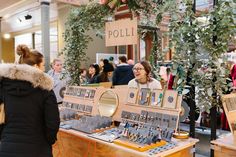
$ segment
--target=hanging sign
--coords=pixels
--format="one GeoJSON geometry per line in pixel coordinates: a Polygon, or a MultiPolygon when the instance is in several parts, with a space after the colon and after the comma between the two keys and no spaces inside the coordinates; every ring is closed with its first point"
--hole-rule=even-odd
{"type": "Polygon", "coordinates": [[[105,25],[106,42],[106,46],[113,46],[126,45],[130,45],[137,44],[137,36],[138,38],[137,31],[137,18],[136,18],[132,20],[128,19],[122,20],[120,20],[112,22],[107,22],[105,25]]]}
{"type": "Polygon", "coordinates": [[[56,1],[70,4],[79,6],[82,5],[86,4],[90,1],[88,0],[58,0],[56,1]]]}

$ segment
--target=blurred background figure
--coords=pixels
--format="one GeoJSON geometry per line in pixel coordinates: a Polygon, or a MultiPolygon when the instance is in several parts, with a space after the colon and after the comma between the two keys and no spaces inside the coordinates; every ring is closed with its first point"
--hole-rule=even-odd
{"type": "Polygon", "coordinates": [[[87,71],[86,69],[81,69],[80,72],[80,77],[79,75],[80,81],[80,85],[85,84],[89,83],[88,82],[87,71]]]}
{"type": "Polygon", "coordinates": [[[134,77],[133,71],[132,70],[132,66],[128,64],[127,63],[127,58],[124,56],[120,56],[119,59],[119,63],[113,74],[113,78],[112,79],[113,85],[127,85],[129,81],[133,79],[134,77]]]}
{"type": "Polygon", "coordinates": [[[53,90],[55,94],[57,99],[57,103],[60,104],[62,103],[64,95],[64,92],[66,88],[66,86],[69,80],[69,77],[67,76],[63,76],[63,65],[61,60],[59,59],[54,59],[52,63],[52,69],[47,73],[53,78],[54,82],[53,90]]]}
{"type": "Polygon", "coordinates": [[[134,65],[134,61],[131,59],[130,58],[127,62],[128,64],[133,66],[134,65]]]}
{"type": "Polygon", "coordinates": [[[91,84],[96,83],[97,78],[98,74],[99,76],[100,68],[98,64],[92,64],[89,66],[89,70],[88,83],[91,84]]]}
{"type": "Polygon", "coordinates": [[[104,63],[103,70],[98,76],[96,80],[96,83],[105,82],[112,82],[112,77],[114,69],[113,65],[110,63],[109,62],[107,59],[104,59],[103,62],[104,63]]]}

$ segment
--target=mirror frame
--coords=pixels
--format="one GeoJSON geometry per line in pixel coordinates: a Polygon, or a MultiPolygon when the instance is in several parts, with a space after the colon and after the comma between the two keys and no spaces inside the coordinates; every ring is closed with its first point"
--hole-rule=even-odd
{"type": "Polygon", "coordinates": [[[110,90],[107,90],[103,92],[100,96],[98,100],[98,111],[100,116],[112,117],[114,115],[118,108],[119,104],[119,97],[118,96],[114,91],[110,90]],[[114,95],[116,100],[115,107],[115,108],[112,114],[108,116],[109,115],[101,115],[100,107],[101,103],[100,105],[100,100],[105,93],[107,93],[108,92],[112,92],[114,95]]]}

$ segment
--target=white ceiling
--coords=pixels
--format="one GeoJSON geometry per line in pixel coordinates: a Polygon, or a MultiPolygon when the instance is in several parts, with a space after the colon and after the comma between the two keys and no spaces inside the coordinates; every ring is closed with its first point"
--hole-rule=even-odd
{"type": "Polygon", "coordinates": [[[11,14],[15,14],[17,12],[21,11],[22,9],[26,9],[28,5],[32,5],[30,4],[35,3],[39,1],[37,0],[0,0],[0,17],[10,16],[11,14]]]}
{"type": "MultiPolygon", "coordinates": [[[[39,0],[7,0],[11,2],[6,2],[6,0],[1,0],[0,1],[1,6],[0,11],[0,16],[3,17],[1,24],[2,28],[1,27],[1,31],[5,33],[21,31],[27,29],[31,28],[35,26],[40,25],[41,21],[41,13],[40,4],[39,0]],[[32,19],[28,20],[25,20],[25,16],[28,15],[28,14],[32,16],[32,19]],[[4,4],[2,6],[1,2],[2,3],[4,4]]],[[[57,4],[55,3],[51,3],[50,6],[50,20],[52,21],[57,19],[57,4]]]]}
{"type": "MultiPolygon", "coordinates": [[[[45,0],[0,0],[0,17],[2,17],[1,27],[1,31],[4,33],[15,32],[30,28],[34,27],[32,26],[40,25],[41,21],[41,15],[40,2],[43,1],[47,1],[45,0]],[[33,18],[29,20],[25,20],[25,16],[29,13],[32,17],[33,18]]],[[[66,4],[61,2],[67,2],[67,0],[47,0],[51,2],[50,5],[50,20],[53,21],[57,19],[58,13],[58,6],[64,5],[66,4]]],[[[89,3],[89,0],[71,0],[71,2],[73,2],[77,4],[82,5],[89,3]]]]}
{"type": "Polygon", "coordinates": [[[14,5],[14,4],[19,2],[19,0],[0,0],[0,5],[1,3],[0,7],[0,11],[4,9],[10,7],[8,6],[14,5]]]}

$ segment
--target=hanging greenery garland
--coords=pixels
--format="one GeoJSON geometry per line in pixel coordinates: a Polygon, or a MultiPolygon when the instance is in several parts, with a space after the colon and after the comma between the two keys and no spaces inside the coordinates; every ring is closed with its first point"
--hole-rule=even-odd
{"type": "MultiPolygon", "coordinates": [[[[198,89],[197,92],[199,100],[199,105],[201,105],[207,110],[216,104],[216,101],[211,104],[213,89],[216,90],[217,95],[221,95],[228,86],[226,82],[228,75],[225,71],[225,67],[217,61],[227,49],[228,40],[235,36],[235,13],[232,13],[236,3],[232,0],[225,1],[223,0],[218,0],[218,5],[208,13],[204,14],[208,22],[204,24],[200,23],[192,9],[193,4],[192,0],[182,0],[181,4],[184,7],[180,8],[180,4],[176,1],[170,0],[160,1],[162,0],[104,0],[103,5],[92,3],[86,6],[82,6],[78,8],[73,8],[69,16],[66,24],[65,39],[66,44],[64,50],[66,68],[72,79],[72,84],[79,84],[79,69],[82,61],[86,59],[85,51],[88,47],[88,43],[93,39],[85,33],[91,29],[99,29],[104,27],[106,17],[112,14],[114,10],[123,4],[127,4],[130,10],[148,20],[142,24],[148,24],[151,14],[156,16],[154,25],[156,28],[167,11],[170,17],[170,26],[168,36],[171,38],[169,48],[174,49],[172,74],[176,76],[175,79],[176,85],[174,88],[183,94],[187,94],[191,85],[198,85],[198,89]],[[208,61],[202,59],[204,55],[208,55],[208,61]],[[217,36],[216,41],[212,41],[212,36],[217,36]],[[191,77],[191,81],[187,83],[187,77],[191,77]],[[214,75],[215,80],[211,79],[214,75]]],[[[157,35],[155,31],[151,32],[153,36],[153,45],[151,59],[150,61],[156,66],[152,67],[157,70],[156,60],[163,60],[162,56],[165,56],[165,51],[160,50],[160,36],[155,36],[157,35]]],[[[141,29],[139,32],[141,36],[145,36],[145,33],[150,32],[148,29],[141,29]]]]}
{"type": "MultiPolygon", "coordinates": [[[[81,6],[77,8],[76,7],[72,7],[66,23],[66,29],[64,35],[65,46],[62,52],[65,57],[65,67],[67,72],[71,79],[71,84],[75,85],[79,85],[79,75],[81,63],[87,60],[85,51],[88,47],[88,43],[92,41],[92,38],[86,33],[90,30],[98,30],[104,28],[104,26],[108,16],[112,15],[115,8],[119,7],[122,4],[127,3],[128,7],[133,10],[139,12],[140,9],[148,8],[144,13],[150,13],[151,9],[150,5],[149,0],[143,0],[145,1],[137,0],[138,1],[132,0],[123,1],[117,0],[113,0],[111,1],[105,0],[102,6],[100,3],[91,2],[85,6],[81,6]]],[[[140,33],[145,32],[145,30],[139,31],[140,33]]]]}
{"type": "Polygon", "coordinates": [[[106,17],[110,15],[110,10],[107,6],[96,4],[98,3],[90,3],[89,5],[76,8],[72,8],[68,17],[66,24],[66,29],[64,34],[65,46],[63,50],[63,54],[65,55],[65,66],[66,70],[70,76],[71,80],[71,84],[75,85],[79,85],[79,74],[82,61],[83,62],[87,60],[86,52],[85,51],[88,47],[88,43],[93,39],[86,33],[90,30],[98,30],[104,27],[104,22],[105,24],[106,17]]]}

